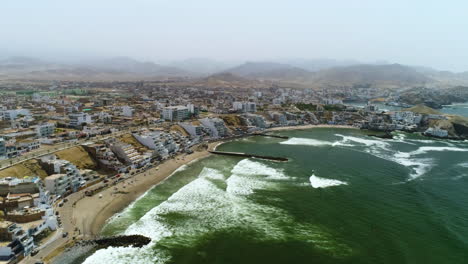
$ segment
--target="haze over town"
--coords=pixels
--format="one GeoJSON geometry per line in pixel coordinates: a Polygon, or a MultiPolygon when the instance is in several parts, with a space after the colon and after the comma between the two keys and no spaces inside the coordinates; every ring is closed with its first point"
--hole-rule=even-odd
{"type": "Polygon", "coordinates": [[[334,59],[340,61],[350,60],[362,63],[386,62],[433,67],[440,70],[468,71],[468,23],[465,18],[468,5],[467,1],[406,1],[402,0],[379,2],[370,0],[352,1],[308,1],[304,0],[282,1],[260,0],[218,1],[212,0],[190,1],[143,0],[131,1],[112,0],[94,1],[89,0],[69,2],[50,0],[39,1],[8,1],[2,3],[0,56],[5,58],[12,56],[26,56],[62,62],[79,61],[124,56],[160,64],[165,64],[190,58],[208,58],[231,65],[249,61],[271,61],[284,62],[293,59],[334,59]]]}

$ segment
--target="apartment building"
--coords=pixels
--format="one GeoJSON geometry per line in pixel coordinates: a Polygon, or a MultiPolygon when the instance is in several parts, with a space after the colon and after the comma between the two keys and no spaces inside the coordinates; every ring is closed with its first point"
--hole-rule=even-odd
{"type": "Polygon", "coordinates": [[[223,120],[219,118],[205,118],[199,120],[203,126],[205,126],[210,132],[210,136],[214,138],[216,138],[223,137],[228,135],[228,130],[223,120]]]}
{"type": "Polygon", "coordinates": [[[55,124],[53,123],[45,123],[37,125],[35,130],[38,138],[41,138],[48,137],[54,134],[55,130],[55,124]]]}
{"type": "Polygon", "coordinates": [[[84,124],[89,124],[93,122],[91,116],[85,113],[81,112],[82,113],[73,113],[68,115],[68,116],[70,120],[69,125],[72,127],[76,127],[80,126],[84,124]]]}
{"type": "Polygon", "coordinates": [[[184,106],[171,106],[169,107],[164,107],[162,110],[162,118],[167,121],[181,121],[189,118],[189,108],[184,106]]]}

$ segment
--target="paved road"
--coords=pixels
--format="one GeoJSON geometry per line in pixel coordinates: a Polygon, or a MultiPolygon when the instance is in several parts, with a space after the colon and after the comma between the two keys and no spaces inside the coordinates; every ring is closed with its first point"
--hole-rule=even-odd
{"type": "Polygon", "coordinates": [[[30,256],[24,259],[21,263],[29,264],[33,264],[41,260],[45,257],[61,246],[65,245],[68,241],[72,240],[74,236],[78,234],[74,231],[75,227],[73,219],[73,204],[84,196],[84,190],[80,191],[81,192],[74,193],[67,197],[68,201],[61,207],[56,208],[61,218],[62,222],[62,227],[57,230],[57,234],[43,245],[39,246],[39,253],[34,256],[30,256]],[[67,237],[63,237],[62,234],[66,232],[69,234],[67,237]]]}
{"type": "Polygon", "coordinates": [[[13,158],[0,161],[0,170],[20,163],[31,159],[35,159],[45,155],[52,154],[55,152],[66,149],[74,147],[84,143],[99,140],[103,140],[112,137],[120,136],[120,135],[131,132],[131,131],[139,128],[126,129],[109,134],[95,137],[88,139],[83,139],[72,142],[61,143],[47,149],[40,149],[29,152],[21,156],[13,158]]]}

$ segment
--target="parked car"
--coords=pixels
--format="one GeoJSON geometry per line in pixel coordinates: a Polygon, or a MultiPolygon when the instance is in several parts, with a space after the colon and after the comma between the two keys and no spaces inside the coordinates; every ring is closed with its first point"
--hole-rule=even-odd
{"type": "Polygon", "coordinates": [[[68,236],[68,232],[64,232],[62,235],[63,239],[64,238],[68,236]]]}

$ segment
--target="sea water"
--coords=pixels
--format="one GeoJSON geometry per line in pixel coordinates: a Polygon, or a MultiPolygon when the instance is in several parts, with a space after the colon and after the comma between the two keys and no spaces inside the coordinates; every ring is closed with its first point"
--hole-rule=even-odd
{"type": "Polygon", "coordinates": [[[291,138],[287,139],[256,137],[237,140],[221,145],[218,150],[244,152],[289,158],[289,162],[275,162],[266,160],[219,156],[212,156],[190,164],[179,170],[163,183],[153,188],[126,209],[112,218],[104,228],[103,235],[140,234],[151,238],[153,242],[141,248],[110,248],[98,250],[86,259],[83,263],[223,263],[392,263],[465,263],[468,259],[468,143],[461,141],[438,140],[405,133],[396,133],[394,139],[384,140],[370,137],[360,130],[318,128],[308,130],[275,132],[291,138]]]}

